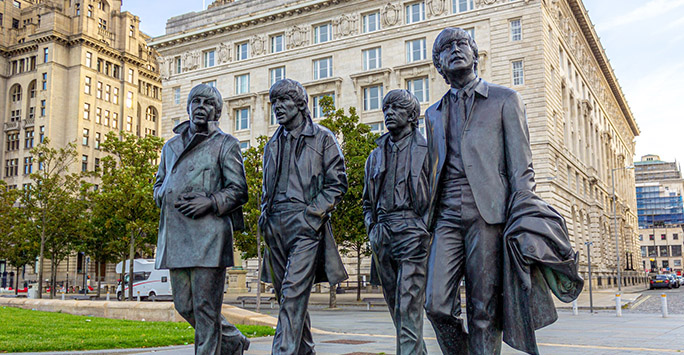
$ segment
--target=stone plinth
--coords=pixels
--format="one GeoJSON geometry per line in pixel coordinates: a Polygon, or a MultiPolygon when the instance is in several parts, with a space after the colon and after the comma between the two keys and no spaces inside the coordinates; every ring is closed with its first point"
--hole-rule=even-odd
{"type": "Polygon", "coordinates": [[[238,293],[244,293],[248,292],[246,285],[246,277],[247,271],[240,269],[227,269],[228,286],[226,292],[231,294],[238,293]]]}

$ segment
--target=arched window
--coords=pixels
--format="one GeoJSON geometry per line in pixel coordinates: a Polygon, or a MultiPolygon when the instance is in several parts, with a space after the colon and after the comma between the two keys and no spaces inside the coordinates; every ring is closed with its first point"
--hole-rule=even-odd
{"type": "Polygon", "coordinates": [[[146,110],[146,120],[154,122],[156,122],[157,116],[157,111],[155,107],[149,106],[146,110]]]}
{"type": "Polygon", "coordinates": [[[19,84],[15,84],[10,90],[11,96],[11,101],[13,102],[17,102],[21,101],[22,94],[21,90],[21,86],[19,84]]]}
{"type": "Polygon", "coordinates": [[[28,87],[28,94],[29,98],[35,98],[36,92],[36,80],[32,80],[34,81],[31,81],[28,87]]]}

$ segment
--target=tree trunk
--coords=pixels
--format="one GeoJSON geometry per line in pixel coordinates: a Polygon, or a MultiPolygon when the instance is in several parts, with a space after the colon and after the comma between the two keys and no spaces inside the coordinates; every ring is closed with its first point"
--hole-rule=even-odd
{"type": "Polygon", "coordinates": [[[42,299],[43,274],[44,255],[45,241],[46,238],[45,233],[45,220],[44,215],[42,219],[41,234],[39,262],[38,287],[37,294],[38,299],[42,299]]]}
{"type": "Polygon", "coordinates": [[[96,296],[99,300],[100,295],[101,297],[101,293],[100,284],[101,284],[100,277],[100,261],[97,261],[96,264],[96,272],[97,288],[97,292],[96,296]]]}
{"type": "MultiPolygon", "coordinates": [[[[122,299],[120,300],[124,301],[125,299],[125,275],[126,259],[124,256],[122,264],[121,273],[119,274],[119,278],[121,287],[120,291],[122,295],[122,299]]],[[[118,294],[116,296],[118,299],[118,294]]]]}
{"type": "Polygon", "coordinates": [[[55,262],[55,257],[54,252],[51,256],[51,261],[50,280],[50,284],[49,282],[50,290],[49,295],[50,299],[54,299],[54,298],[56,294],[55,290],[56,282],[56,268],[57,266],[55,262]]]}
{"type": "Polygon", "coordinates": [[[330,288],[330,293],[329,308],[335,308],[337,307],[336,296],[336,291],[337,285],[332,285],[331,283],[330,288]]]}
{"type": "Polygon", "coordinates": [[[18,295],[19,281],[19,266],[15,266],[16,270],[15,286],[15,296],[18,295]]]}
{"type": "Polygon", "coordinates": [[[135,246],[135,232],[131,230],[131,236],[129,254],[129,291],[129,301],[133,301],[133,294],[134,268],[135,246]]]}
{"type": "Polygon", "coordinates": [[[260,231],[257,226],[256,240],[257,238],[257,256],[258,260],[257,271],[257,289],[256,312],[259,313],[261,304],[261,272],[262,260],[260,242],[260,231]]]}
{"type": "Polygon", "coordinates": [[[361,244],[357,250],[357,301],[361,301],[361,291],[362,283],[360,271],[361,271],[361,256],[362,246],[361,244]]]}

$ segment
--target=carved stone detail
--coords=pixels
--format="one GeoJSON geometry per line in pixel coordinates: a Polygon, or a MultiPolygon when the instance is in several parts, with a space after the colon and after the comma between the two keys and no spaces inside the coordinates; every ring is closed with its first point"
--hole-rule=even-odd
{"type": "Polygon", "coordinates": [[[358,33],[358,28],[357,24],[358,20],[358,16],[356,14],[350,15],[344,14],[333,20],[333,24],[336,36],[337,37],[344,37],[354,35],[358,33]]]}
{"type": "Polygon", "coordinates": [[[381,18],[383,27],[391,27],[398,24],[401,16],[401,6],[397,4],[393,4],[389,1],[382,9],[381,14],[381,18]]]}
{"type": "Polygon", "coordinates": [[[266,41],[266,36],[264,35],[254,35],[250,40],[251,54],[253,57],[265,54],[267,52],[266,41]]]}
{"type": "Polygon", "coordinates": [[[171,60],[161,56],[158,56],[157,59],[159,70],[160,76],[162,80],[166,80],[170,78],[170,68],[171,60]]]}
{"type": "Polygon", "coordinates": [[[223,64],[228,62],[232,60],[231,53],[231,46],[230,46],[225,43],[220,43],[218,49],[217,56],[217,60],[219,64],[223,64]]]}
{"type": "Polygon", "coordinates": [[[287,44],[287,49],[291,49],[299,47],[308,45],[310,40],[309,37],[309,28],[306,26],[298,26],[296,25],[286,30],[287,44]]]}
{"type": "Polygon", "coordinates": [[[200,55],[201,57],[199,50],[194,50],[196,51],[185,52],[182,56],[183,66],[184,70],[192,70],[196,69],[200,67],[200,55]]]}
{"type": "Polygon", "coordinates": [[[446,0],[427,0],[427,14],[428,18],[433,17],[439,16],[445,13],[447,7],[446,0]]]}

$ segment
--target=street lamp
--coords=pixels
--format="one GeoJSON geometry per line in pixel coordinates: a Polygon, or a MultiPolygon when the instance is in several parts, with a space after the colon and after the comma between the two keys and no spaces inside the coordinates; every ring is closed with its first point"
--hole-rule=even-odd
{"type": "Polygon", "coordinates": [[[622,286],[620,267],[620,258],[619,243],[617,227],[618,228],[617,222],[616,207],[616,199],[615,186],[614,173],[616,170],[620,170],[633,169],[635,166],[628,166],[626,167],[620,167],[611,169],[612,193],[613,209],[614,229],[616,248],[616,262],[618,285],[618,291],[621,291],[621,284],[622,286]]]}

